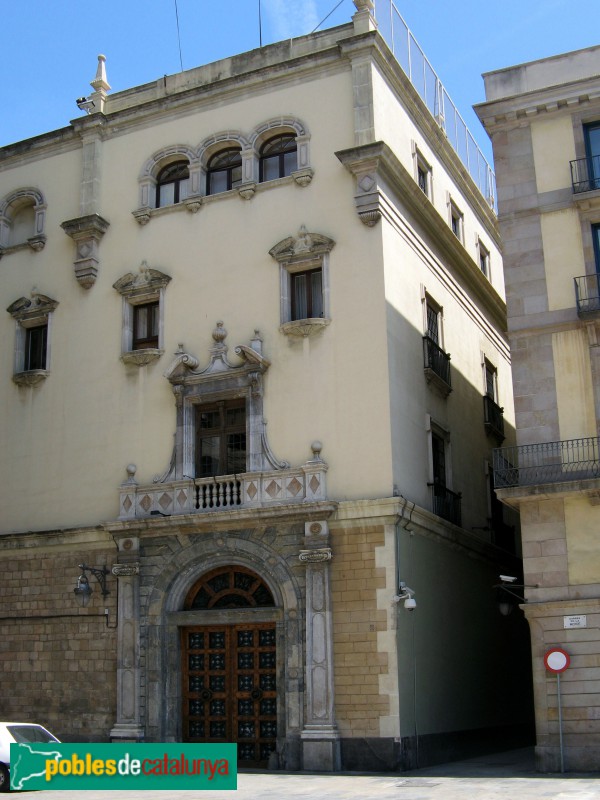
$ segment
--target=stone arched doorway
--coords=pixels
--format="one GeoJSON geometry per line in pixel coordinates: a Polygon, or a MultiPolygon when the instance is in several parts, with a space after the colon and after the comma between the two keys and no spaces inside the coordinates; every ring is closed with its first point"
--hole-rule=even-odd
{"type": "Polygon", "coordinates": [[[203,574],[188,591],[183,610],[201,612],[203,624],[181,627],[182,677],[182,733],[184,742],[236,742],[238,746],[238,763],[250,766],[266,766],[277,748],[278,724],[278,685],[283,677],[278,665],[276,620],[264,618],[271,615],[276,603],[267,584],[254,571],[239,565],[224,565],[203,574]]]}

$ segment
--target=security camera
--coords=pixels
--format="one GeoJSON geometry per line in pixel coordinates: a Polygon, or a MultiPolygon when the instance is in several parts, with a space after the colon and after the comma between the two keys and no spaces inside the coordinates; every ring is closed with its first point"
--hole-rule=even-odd
{"type": "Polygon", "coordinates": [[[404,608],[407,610],[412,610],[416,609],[417,605],[416,601],[413,597],[409,597],[405,599],[404,604],[404,608]]]}
{"type": "Polygon", "coordinates": [[[85,110],[89,115],[95,106],[94,101],[85,97],[81,97],[76,100],[77,105],[80,110],[85,110]]]}
{"type": "Polygon", "coordinates": [[[514,583],[517,579],[517,577],[504,575],[499,575],[500,580],[506,583],[514,583]]]}

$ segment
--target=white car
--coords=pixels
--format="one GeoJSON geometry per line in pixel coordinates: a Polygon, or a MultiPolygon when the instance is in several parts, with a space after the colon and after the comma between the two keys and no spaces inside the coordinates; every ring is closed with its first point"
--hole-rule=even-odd
{"type": "Polygon", "coordinates": [[[9,791],[10,785],[10,743],[41,743],[58,742],[60,741],[41,725],[32,723],[6,722],[0,722],[0,792],[9,791]]]}

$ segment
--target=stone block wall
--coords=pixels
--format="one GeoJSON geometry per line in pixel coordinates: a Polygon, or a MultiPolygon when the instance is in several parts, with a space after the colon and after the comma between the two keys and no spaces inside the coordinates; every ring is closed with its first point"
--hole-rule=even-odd
{"type": "Polygon", "coordinates": [[[0,698],[0,719],[37,722],[47,727],[63,741],[107,741],[115,718],[116,688],[116,636],[112,626],[116,625],[116,579],[108,577],[107,584],[110,594],[104,599],[95,580],[88,572],[93,593],[87,608],[81,608],[73,593],[79,573],[78,564],[84,562],[93,566],[111,565],[116,551],[111,544],[87,546],[79,540],[69,545],[68,535],[35,534],[37,549],[32,551],[32,535],[2,538],[0,544],[3,566],[2,589],[0,593],[0,672],[2,676],[0,698]],[[108,628],[104,608],[109,608],[108,628]]]}
{"type": "Polygon", "coordinates": [[[377,608],[377,590],[386,587],[386,568],[376,566],[376,548],[384,545],[384,525],[365,526],[335,529],[332,541],[334,554],[332,562],[332,596],[334,639],[334,663],[336,694],[336,720],[341,737],[366,738],[381,736],[380,719],[390,714],[389,697],[380,693],[380,674],[388,674],[388,653],[378,650],[378,633],[387,630],[387,613],[377,608]]]}

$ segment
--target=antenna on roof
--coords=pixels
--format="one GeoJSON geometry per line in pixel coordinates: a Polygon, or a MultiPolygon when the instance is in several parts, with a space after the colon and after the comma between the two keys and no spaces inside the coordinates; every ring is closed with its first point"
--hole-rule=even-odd
{"type": "Polygon", "coordinates": [[[259,31],[259,44],[262,49],[262,27],[261,6],[261,0],[258,0],[258,9],[259,31]]]}
{"type": "Polygon", "coordinates": [[[181,71],[183,72],[183,67],[181,47],[179,21],[177,1],[178,0],[174,0],[176,18],[177,32],[179,52],[180,62],[181,71]]]}

